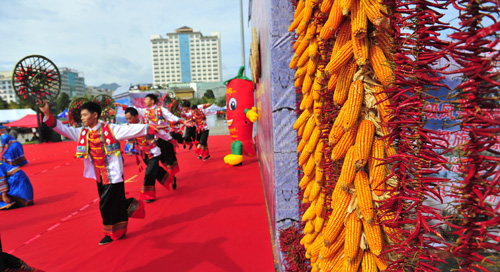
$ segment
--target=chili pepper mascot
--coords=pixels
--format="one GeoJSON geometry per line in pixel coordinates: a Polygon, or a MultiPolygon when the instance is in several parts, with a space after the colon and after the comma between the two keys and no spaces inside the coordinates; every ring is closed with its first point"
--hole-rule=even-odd
{"type": "Polygon", "coordinates": [[[241,67],[239,71],[238,76],[225,82],[227,86],[227,100],[226,102],[227,108],[226,112],[227,116],[227,123],[232,141],[231,148],[231,154],[224,156],[224,163],[236,166],[241,165],[243,160],[243,154],[250,156],[256,156],[255,145],[252,138],[253,124],[257,119],[258,115],[254,106],[254,98],[253,85],[252,81],[243,75],[244,67],[241,67]]]}

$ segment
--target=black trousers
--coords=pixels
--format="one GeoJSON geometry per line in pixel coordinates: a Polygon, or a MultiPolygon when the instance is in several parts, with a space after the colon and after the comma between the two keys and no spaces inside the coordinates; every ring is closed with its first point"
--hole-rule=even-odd
{"type": "Polygon", "coordinates": [[[207,130],[203,130],[197,134],[197,139],[200,145],[207,147],[208,145],[208,141],[209,131],[208,129],[207,130]]]}
{"type": "Polygon", "coordinates": [[[185,140],[186,144],[190,144],[191,142],[195,141],[197,137],[196,134],[196,127],[188,127],[186,125],[186,127],[184,138],[184,142],[185,140]]]}
{"type": "Polygon", "coordinates": [[[128,221],[128,215],[127,208],[134,199],[127,200],[125,197],[124,182],[113,184],[104,184],[101,182],[97,182],[97,186],[100,199],[99,204],[102,221],[103,225],[107,226],[116,224],[124,221],[128,221]]]}
{"type": "Polygon", "coordinates": [[[150,158],[146,157],[143,159],[147,166],[147,167],[145,171],[144,186],[154,186],[155,184],[156,179],[159,183],[165,175],[166,174],[166,170],[162,167],[159,164],[160,158],[161,156],[162,155],[150,158]]]}
{"type": "Polygon", "coordinates": [[[157,144],[159,147],[161,151],[160,161],[164,164],[167,165],[173,165],[176,161],[177,163],[176,153],[173,144],[169,142],[159,138],[158,140],[157,138],[157,144]]]}
{"type": "Polygon", "coordinates": [[[170,132],[171,137],[176,140],[179,144],[182,144],[184,141],[184,139],[181,133],[175,132],[170,132]]]}

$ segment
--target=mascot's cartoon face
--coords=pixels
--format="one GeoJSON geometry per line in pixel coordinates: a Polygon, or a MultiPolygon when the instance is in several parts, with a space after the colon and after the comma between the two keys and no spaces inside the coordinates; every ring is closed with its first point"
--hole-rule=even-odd
{"type": "Polygon", "coordinates": [[[243,133],[247,130],[249,130],[245,128],[248,127],[251,134],[252,123],[246,118],[245,109],[251,109],[254,104],[254,99],[253,94],[252,83],[250,80],[247,84],[247,80],[236,79],[231,81],[228,85],[227,92],[227,98],[226,102],[227,108],[226,112],[227,116],[227,124],[231,135],[235,135],[243,133]]]}

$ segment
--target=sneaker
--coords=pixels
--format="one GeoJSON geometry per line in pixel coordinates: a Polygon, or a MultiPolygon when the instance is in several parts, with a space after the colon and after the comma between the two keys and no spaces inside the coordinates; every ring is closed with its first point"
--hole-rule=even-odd
{"type": "Polygon", "coordinates": [[[99,245],[105,245],[111,243],[113,241],[110,236],[106,235],[105,235],[103,239],[99,242],[99,245]]]}
{"type": "Polygon", "coordinates": [[[191,150],[193,146],[193,144],[191,144],[189,148],[189,150],[191,150]]]}
{"type": "Polygon", "coordinates": [[[176,176],[174,176],[174,180],[172,186],[173,189],[175,190],[177,187],[176,179],[177,181],[176,176]]]}
{"type": "Polygon", "coordinates": [[[201,154],[200,156],[196,157],[201,160],[202,158],[201,154]]]}
{"type": "Polygon", "coordinates": [[[183,149],[186,149],[186,144],[184,144],[183,147],[183,149]]]}
{"type": "Polygon", "coordinates": [[[210,157],[210,155],[209,155],[202,160],[207,161],[210,157]]]}

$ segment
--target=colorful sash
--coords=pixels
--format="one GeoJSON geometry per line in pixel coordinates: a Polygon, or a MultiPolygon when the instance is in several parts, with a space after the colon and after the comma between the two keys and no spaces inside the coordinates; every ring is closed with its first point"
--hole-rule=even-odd
{"type": "MultiPolygon", "coordinates": [[[[120,153],[120,144],[115,138],[109,125],[110,124],[105,124],[100,126],[99,130],[99,134],[104,148],[104,154],[107,155],[115,153],[117,157],[120,153]]],[[[88,134],[89,128],[83,128],[80,134],[79,140],[77,144],[76,157],[81,158],[87,158],[90,151],[89,147],[88,134]]]]}

